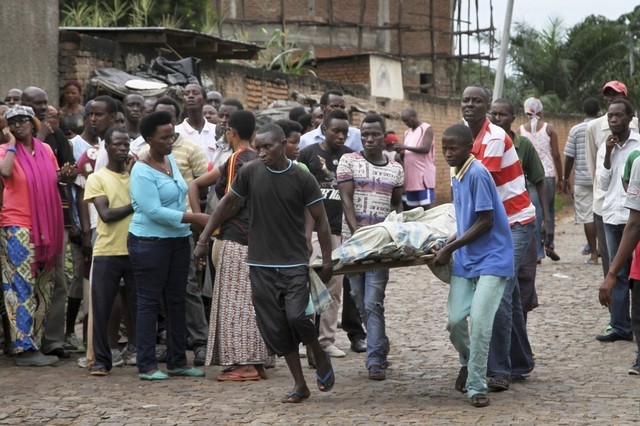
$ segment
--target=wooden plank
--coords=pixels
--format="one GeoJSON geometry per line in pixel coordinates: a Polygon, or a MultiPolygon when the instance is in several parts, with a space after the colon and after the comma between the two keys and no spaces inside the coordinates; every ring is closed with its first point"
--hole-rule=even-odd
{"type": "MultiPolygon", "coordinates": [[[[390,258],[379,261],[368,260],[362,262],[346,264],[340,268],[333,271],[333,275],[339,275],[365,272],[370,270],[389,269],[404,267],[421,266],[434,260],[435,255],[429,254],[417,258],[413,257],[400,260],[395,260],[390,258]]],[[[314,269],[320,269],[320,266],[313,266],[314,269]]]]}

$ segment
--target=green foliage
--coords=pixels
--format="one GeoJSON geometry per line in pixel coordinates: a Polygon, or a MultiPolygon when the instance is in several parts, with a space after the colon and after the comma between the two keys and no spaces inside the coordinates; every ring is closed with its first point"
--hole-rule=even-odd
{"type": "Polygon", "coordinates": [[[531,95],[541,97],[546,110],[559,113],[580,112],[583,100],[588,97],[598,97],[604,83],[611,80],[622,80],[628,87],[630,101],[638,106],[640,101],[640,66],[635,66],[633,70],[631,64],[640,62],[638,39],[640,35],[640,5],[632,12],[614,21],[601,16],[590,16],[567,30],[558,19],[550,19],[549,24],[543,30],[539,31],[523,23],[516,23],[510,49],[511,64],[516,72],[515,79],[521,90],[521,99],[531,95]]]}
{"type": "Polygon", "coordinates": [[[154,6],[154,0],[138,0],[132,2],[131,7],[130,22],[131,26],[138,27],[148,27],[148,18],[154,6]]]}
{"type": "MultiPolygon", "coordinates": [[[[259,65],[269,69],[277,69],[285,73],[300,75],[305,69],[305,63],[311,56],[311,52],[297,47],[294,43],[287,41],[288,31],[282,31],[276,28],[269,39],[265,44],[265,49],[260,54],[259,65]]],[[[266,29],[262,29],[266,34],[266,29]]]]}
{"type": "Polygon", "coordinates": [[[100,27],[133,26],[137,27],[150,26],[161,26],[199,30],[205,23],[205,16],[213,14],[209,0],[59,0],[61,15],[61,26],[83,26],[100,27]]]}

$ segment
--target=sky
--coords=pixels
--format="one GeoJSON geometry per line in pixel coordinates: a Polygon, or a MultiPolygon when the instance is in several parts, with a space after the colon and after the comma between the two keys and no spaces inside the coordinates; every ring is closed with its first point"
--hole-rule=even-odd
{"type": "MultiPolygon", "coordinates": [[[[580,22],[588,16],[594,14],[604,16],[609,19],[616,19],[623,14],[631,12],[640,2],[631,0],[514,0],[513,22],[525,21],[538,30],[546,27],[550,17],[559,17],[563,19],[564,26],[568,28],[580,22]]],[[[498,30],[497,34],[501,34],[504,26],[504,21],[508,0],[493,0],[493,11],[494,25],[498,30]]],[[[483,28],[489,24],[489,0],[479,0],[480,8],[480,21],[483,28]]]]}
{"type": "MultiPolygon", "coordinates": [[[[614,20],[627,13],[631,12],[636,6],[640,5],[640,1],[634,0],[515,0],[513,9],[512,22],[525,22],[539,30],[546,28],[551,17],[558,17],[562,19],[564,27],[567,29],[580,22],[592,14],[601,15],[609,19],[614,20]]],[[[496,28],[496,39],[501,40],[508,0],[493,0],[493,23],[496,28]]],[[[479,28],[488,28],[490,23],[489,0],[478,0],[479,6],[479,28]]],[[[472,28],[475,28],[475,2],[471,0],[471,14],[472,28]]],[[[468,2],[463,0],[463,9],[462,15],[464,20],[467,16],[466,6],[468,2]]],[[[471,41],[472,54],[477,52],[477,42],[471,41]]],[[[494,69],[497,65],[498,61],[494,60],[490,63],[494,69]]],[[[483,46],[483,53],[489,53],[488,46],[483,46]]],[[[507,64],[507,74],[511,74],[512,70],[507,64]]],[[[462,45],[467,46],[465,38],[462,45]]],[[[513,36],[513,24],[510,32],[513,36]]],[[[499,46],[494,54],[498,54],[499,46]]]]}

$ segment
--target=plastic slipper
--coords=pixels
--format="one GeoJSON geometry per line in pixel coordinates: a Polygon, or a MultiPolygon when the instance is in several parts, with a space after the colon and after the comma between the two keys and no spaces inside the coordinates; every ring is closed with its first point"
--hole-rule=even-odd
{"type": "Polygon", "coordinates": [[[488,397],[485,395],[481,394],[477,394],[473,396],[472,396],[470,400],[470,403],[473,407],[478,408],[486,407],[486,406],[490,405],[490,401],[488,397]]]}
{"type": "Polygon", "coordinates": [[[334,386],[335,382],[335,377],[332,365],[327,373],[323,378],[317,372],[316,376],[317,384],[319,390],[323,392],[327,392],[331,391],[334,386]]]}
{"type": "Polygon", "coordinates": [[[299,403],[308,398],[309,398],[310,394],[311,393],[307,393],[305,394],[298,392],[294,391],[286,394],[281,400],[282,403],[299,403]]]}

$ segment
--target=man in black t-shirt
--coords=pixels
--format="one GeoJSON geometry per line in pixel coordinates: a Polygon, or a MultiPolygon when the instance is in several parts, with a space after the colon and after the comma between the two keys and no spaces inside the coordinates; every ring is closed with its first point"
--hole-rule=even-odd
{"type": "Polygon", "coordinates": [[[317,370],[316,380],[319,390],[326,392],[332,390],[335,379],[330,360],[321,348],[314,325],[305,310],[309,300],[308,279],[308,262],[309,256],[305,234],[305,209],[309,212],[316,224],[323,260],[322,269],[317,273],[324,282],[328,282],[332,275],[331,254],[331,233],[324,208],[320,202],[323,198],[317,183],[313,177],[286,158],[284,148],[286,141],[283,130],[277,124],[269,124],[258,130],[255,140],[255,147],[260,160],[247,163],[239,171],[228,194],[221,200],[200,237],[194,254],[197,258],[206,255],[206,244],[211,233],[227,219],[237,213],[241,199],[250,200],[250,209],[248,260],[256,318],[260,332],[270,353],[280,356],[284,356],[295,382],[293,390],[285,395],[281,402],[297,404],[310,396],[299,359],[298,346],[301,341],[312,350],[316,360],[317,370]]]}
{"type": "MultiPolygon", "coordinates": [[[[317,180],[324,198],[323,202],[331,230],[332,238],[332,249],[337,248],[341,243],[342,215],[342,204],[337,186],[336,171],[337,165],[343,154],[353,152],[350,148],[344,145],[349,129],[348,115],[342,110],[334,110],[325,117],[321,126],[325,139],[318,143],[313,144],[303,149],[299,154],[298,161],[306,165],[317,180]]],[[[335,336],[337,328],[338,311],[341,302],[342,288],[342,277],[334,276],[327,284],[327,288],[335,302],[328,310],[322,313],[319,323],[319,341],[325,352],[332,357],[345,357],[345,352],[335,346],[335,336]]],[[[309,225],[307,235],[311,240],[313,247],[312,260],[320,253],[317,234],[309,225]]]]}

